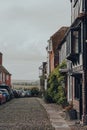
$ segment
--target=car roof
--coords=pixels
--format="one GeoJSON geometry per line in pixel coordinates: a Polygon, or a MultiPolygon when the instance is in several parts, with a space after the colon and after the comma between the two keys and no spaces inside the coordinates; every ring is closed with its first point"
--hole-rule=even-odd
{"type": "Polygon", "coordinates": [[[9,90],[5,89],[0,88],[0,91],[4,91],[9,92],[7,91],[9,90]]]}
{"type": "Polygon", "coordinates": [[[6,90],[6,91],[8,90],[4,88],[0,88],[0,90],[6,90]]]}
{"type": "Polygon", "coordinates": [[[11,89],[9,86],[5,85],[0,85],[0,88],[6,89],[10,91],[11,89]]]}

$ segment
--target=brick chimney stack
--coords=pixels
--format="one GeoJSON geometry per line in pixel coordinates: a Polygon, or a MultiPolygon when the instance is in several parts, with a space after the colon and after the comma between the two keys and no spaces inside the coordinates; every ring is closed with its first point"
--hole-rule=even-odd
{"type": "Polygon", "coordinates": [[[2,65],[2,55],[3,55],[0,51],[0,65],[2,65]]]}

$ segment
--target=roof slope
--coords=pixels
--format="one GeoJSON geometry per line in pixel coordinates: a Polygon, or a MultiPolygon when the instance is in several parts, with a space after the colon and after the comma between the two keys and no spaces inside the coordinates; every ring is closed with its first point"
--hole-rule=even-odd
{"type": "Polygon", "coordinates": [[[70,27],[61,27],[58,31],[51,36],[50,39],[52,39],[52,44],[53,42],[52,46],[53,44],[53,50],[54,52],[63,39],[65,35],[65,34],[69,28],[70,27]]]}
{"type": "Polygon", "coordinates": [[[3,72],[7,74],[11,75],[4,66],[0,65],[0,72],[3,72]]]}

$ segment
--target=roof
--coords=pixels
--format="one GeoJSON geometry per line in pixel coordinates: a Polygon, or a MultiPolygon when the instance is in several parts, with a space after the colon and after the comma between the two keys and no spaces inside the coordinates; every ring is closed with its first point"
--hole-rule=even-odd
{"type": "Polygon", "coordinates": [[[7,74],[11,75],[4,66],[0,65],[0,72],[3,72],[7,74]]]}
{"type": "Polygon", "coordinates": [[[70,27],[61,27],[58,31],[51,36],[50,39],[52,39],[52,40],[53,49],[54,53],[57,48],[59,44],[60,46],[60,44],[63,39],[65,35],[65,34],[69,28],[70,27]]]}
{"type": "Polygon", "coordinates": [[[0,54],[1,55],[2,55],[1,51],[0,54]]]}

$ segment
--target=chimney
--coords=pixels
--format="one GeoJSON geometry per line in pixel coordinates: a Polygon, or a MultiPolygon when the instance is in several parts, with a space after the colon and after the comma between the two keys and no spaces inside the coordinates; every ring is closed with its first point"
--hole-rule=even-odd
{"type": "Polygon", "coordinates": [[[2,65],[2,55],[3,55],[0,51],[0,65],[2,65]]]}

